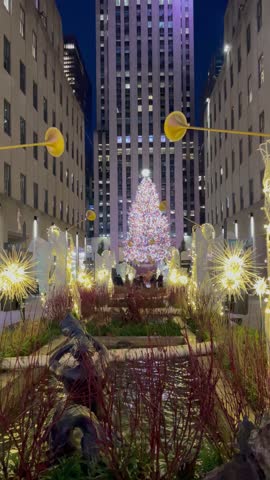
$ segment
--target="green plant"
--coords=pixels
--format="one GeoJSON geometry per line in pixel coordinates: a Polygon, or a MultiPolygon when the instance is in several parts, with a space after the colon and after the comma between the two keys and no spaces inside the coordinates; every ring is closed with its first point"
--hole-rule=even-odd
{"type": "Polygon", "coordinates": [[[123,324],[119,318],[115,318],[110,323],[98,325],[95,320],[95,319],[87,324],[87,329],[90,334],[94,336],[181,336],[181,331],[180,326],[173,319],[169,319],[165,322],[160,323],[152,321],[146,323],[138,324],[123,324]]]}
{"type": "Polygon", "coordinates": [[[116,477],[109,470],[105,463],[101,461],[90,464],[87,463],[80,458],[75,456],[70,457],[62,458],[59,463],[48,470],[43,474],[40,480],[116,480],[116,477]]]}
{"type": "Polygon", "coordinates": [[[201,447],[197,461],[196,466],[196,471],[195,478],[203,478],[206,474],[222,464],[223,460],[217,448],[206,440],[204,440],[201,447]]]}

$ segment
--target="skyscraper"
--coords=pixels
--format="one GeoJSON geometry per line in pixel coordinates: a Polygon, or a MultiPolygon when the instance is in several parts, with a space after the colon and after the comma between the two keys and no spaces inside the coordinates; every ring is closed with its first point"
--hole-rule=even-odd
{"type": "Polygon", "coordinates": [[[97,122],[94,151],[95,205],[97,220],[95,224],[95,236],[110,236],[111,247],[116,253],[127,233],[128,226],[127,221],[129,208],[134,198],[143,168],[150,168],[151,176],[157,187],[161,200],[167,200],[168,208],[167,212],[173,241],[178,248],[185,235],[191,234],[192,222],[198,221],[198,170],[196,148],[196,140],[193,133],[189,132],[183,141],[175,144],[168,141],[164,135],[164,120],[172,110],[182,110],[186,115],[189,123],[194,121],[194,54],[193,31],[193,0],[96,0],[97,70],[97,122]]]}

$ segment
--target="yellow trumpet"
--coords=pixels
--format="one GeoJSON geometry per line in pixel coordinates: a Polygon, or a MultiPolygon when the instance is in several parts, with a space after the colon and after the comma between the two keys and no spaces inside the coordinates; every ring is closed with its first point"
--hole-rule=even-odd
{"type": "Polygon", "coordinates": [[[191,126],[187,123],[187,119],[183,113],[178,111],[173,111],[175,112],[170,113],[165,120],[164,127],[164,131],[166,136],[170,141],[175,142],[182,140],[186,134],[187,130],[202,131],[216,133],[221,133],[238,135],[247,136],[254,136],[259,137],[270,138],[270,133],[258,132],[242,131],[210,128],[191,126]]]}
{"type": "Polygon", "coordinates": [[[64,152],[65,148],[65,144],[63,136],[61,132],[56,127],[51,127],[46,131],[45,136],[45,141],[36,143],[28,144],[24,144],[5,146],[0,146],[0,151],[10,150],[17,149],[33,147],[39,146],[43,146],[47,148],[49,154],[55,157],[60,157],[64,152]]]}

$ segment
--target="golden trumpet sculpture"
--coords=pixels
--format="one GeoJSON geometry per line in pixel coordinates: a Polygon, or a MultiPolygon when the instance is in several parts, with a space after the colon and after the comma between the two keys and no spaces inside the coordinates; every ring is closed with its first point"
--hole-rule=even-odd
{"type": "Polygon", "coordinates": [[[216,133],[226,133],[237,135],[270,138],[270,133],[258,132],[242,131],[210,128],[190,126],[187,122],[185,115],[181,112],[175,111],[170,113],[165,120],[164,127],[164,131],[166,136],[170,141],[175,142],[182,140],[188,130],[202,131],[216,133]]]}
{"type": "Polygon", "coordinates": [[[25,148],[40,146],[43,146],[47,148],[49,154],[55,157],[60,157],[64,152],[65,148],[65,144],[63,136],[61,132],[56,127],[51,127],[46,131],[45,136],[45,141],[36,143],[28,144],[24,144],[5,146],[0,146],[0,151],[25,148]]]}

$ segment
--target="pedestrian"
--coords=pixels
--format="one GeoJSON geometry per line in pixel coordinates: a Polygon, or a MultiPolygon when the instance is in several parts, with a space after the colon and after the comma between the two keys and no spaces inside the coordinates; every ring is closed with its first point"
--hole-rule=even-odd
{"type": "Polygon", "coordinates": [[[159,275],[157,280],[158,284],[158,288],[163,288],[163,276],[161,272],[160,275],[159,275]]]}

